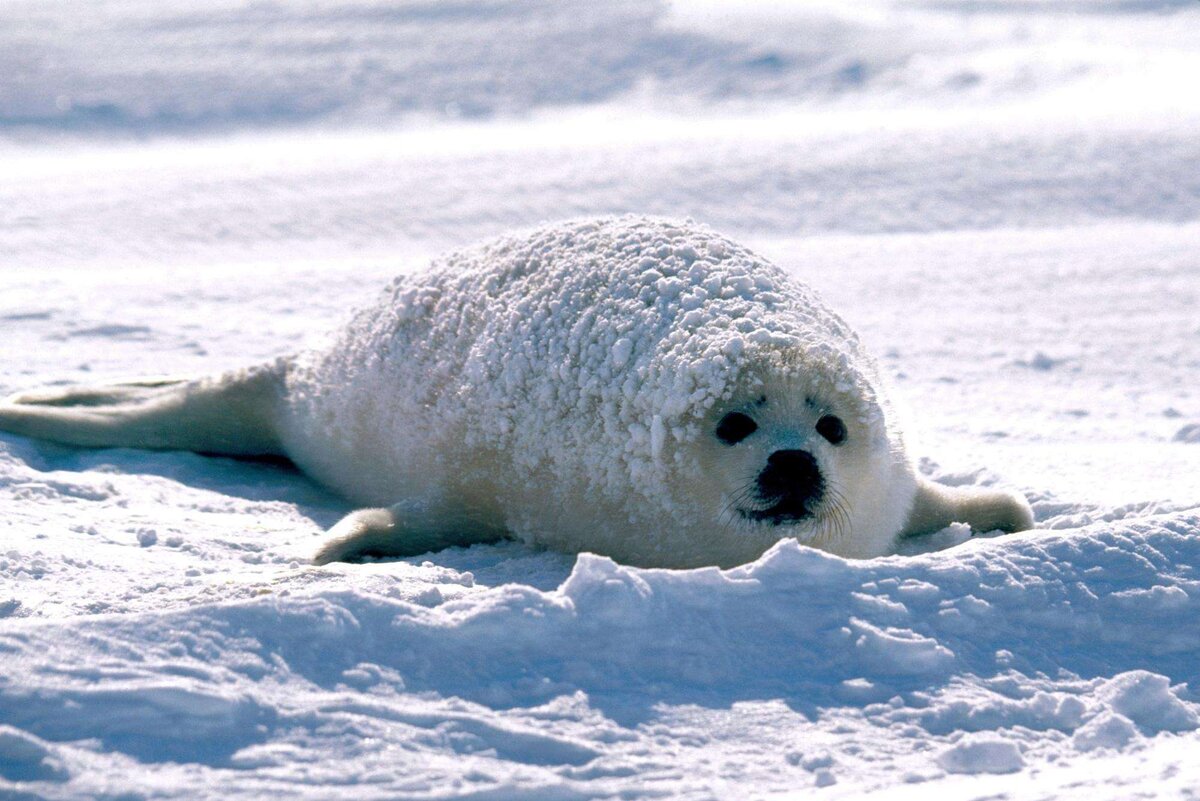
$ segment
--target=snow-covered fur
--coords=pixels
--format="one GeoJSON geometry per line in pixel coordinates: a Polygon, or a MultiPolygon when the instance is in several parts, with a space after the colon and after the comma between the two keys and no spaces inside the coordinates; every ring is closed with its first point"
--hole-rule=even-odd
{"type": "Polygon", "coordinates": [[[411,533],[350,524],[344,533],[386,553],[386,540],[436,529],[501,531],[558,550],[599,552],[629,563],[666,566],[729,565],[751,560],[786,536],[844,555],[865,557],[886,553],[905,526],[919,486],[874,366],[853,332],[807,287],[745,248],[699,225],[627,217],[560,224],[449,256],[427,271],[396,280],[378,305],[358,315],[329,351],[299,361],[289,374],[287,418],[282,433],[287,452],[309,473],[363,504],[397,504],[396,523],[411,533]],[[814,454],[830,489],[830,503],[810,521],[784,527],[742,519],[734,507],[773,451],[801,447],[814,454]],[[760,430],[733,447],[713,436],[721,416],[734,409],[752,413],[760,430]],[[847,441],[836,448],[813,432],[816,420],[835,411],[848,425],[847,441]]]}
{"type": "MultiPolygon", "coordinates": [[[[329,347],[254,373],[258,385],[278,388],[256,393],[256,419],[271,419],[278,448],[310,475],[358,503],[386,507],[355,513],[337,526],[317,562],[369,554],[407,554],[507,535],[560,550],[600,552],[623,562],[649,566],[732,565],[754,559],[781,538],[790,537],[841,555],[865,557],[888,553],[899,534],[942,527],[969,511],[993,528],[1026,529],[1031,523],[1027,503],[1005,493],[970,494],[924,484],[913,469],[874,364],[853,332],[806,286],[738,244],[695,224],[626,216],[553,225],[444,257],[426,271],[396,279],[376,305],[358,314],[329,347]],[[782,451],[810,453],[824,489],[803,519],[765,521],[751,516],[766,503],[755,495],[755,483],[773,454],[782,451]],[[754,433],[732,444],[716,436],[722,419],[733,411],[754,420],[754,433]],[[817,432],[817,421],[832,415],[844,423],[844,439],[834,443],[817,432]]],[[[200,413],[174,420],[168,407],[159,429],[203,422],[200,413]]],[[[227,392],[245,398],[245,378],[231,376],[227,392]]],[[[229,441],[232,427],[224,421],[220,436],[229,441]]],[[[140,444],[163,447],[162,436],[140,444]]]]}

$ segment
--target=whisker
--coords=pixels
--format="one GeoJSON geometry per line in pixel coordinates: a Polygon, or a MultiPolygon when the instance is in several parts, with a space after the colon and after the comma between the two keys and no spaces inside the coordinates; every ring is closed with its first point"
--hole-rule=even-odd
{"type": "Polygon", "coordinates": [[[757,472],[743,482],[740,487],[734,494],[729,502],[725,506],[724,512],[740,511],[740,507],[753,499],[756,494],[757,486],[757,472]]]}
{"type": "Polygon", "coordinates": [[[826,492],[829,506],[827,513],[834,536],[840,539],[848,535],[851,523],[848,510],[848,503],[844,494],[834,486],[828,486],[826,492]]]}

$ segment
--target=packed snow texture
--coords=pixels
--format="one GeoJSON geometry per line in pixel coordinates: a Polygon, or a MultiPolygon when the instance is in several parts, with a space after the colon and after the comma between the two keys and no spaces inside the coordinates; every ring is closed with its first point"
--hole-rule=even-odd
{"type": "Polygon", "coordinates": [[[1189,798],[1200,788],[1200,536],[1200,143],[1200,9],[1194,2],[961,2],[586,4],[511,2],[134,3],[52,4],[18,1],[0,7],[0,393],[153,374],[211,374],[297,352],[344,324],[391,280],[446,250],[550,219],[625,212],[695,218],[749,246],[815,288],[878,356],[927,475],[953,485],[1013,485],[1032,500],[1039,531],[985,539],[955,525],[878,560],[849,561],[784,542],[752,564],[730,570],[652,571],[505,543],[388,562],[313,568],[302,561],[349,505],[284,466],[179,453],[73,449],[0,434],[0,798],[591,798],[928,797],[1189,798]]]}

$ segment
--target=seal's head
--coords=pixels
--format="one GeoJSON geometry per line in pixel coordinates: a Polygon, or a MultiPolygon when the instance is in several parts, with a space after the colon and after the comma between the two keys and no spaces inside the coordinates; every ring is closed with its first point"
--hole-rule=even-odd
{"type": "Polygon", "coordinates": [[[778,540],[790,537],[845,556],[886,554],[902,526],[914,492],[913,472],[884,401],[877,369],[852,330],[803,282],[738,244],[694,224],[630,218],[555,226],[525,241],[490,248],[454,274],[476,280],[487,311],[438,316],[456,333],[463,319],[485,322],[457,376],[458,390],[443,393],[438,427],[456,416],[453,406],[472,410],[461,434],[446,446],[467,446],[488,454],[466,480],[496,497],[507,530],[528,541],[568,551],[598,551],[626,563],[648,566],[736,565],[755,559],[778,540]],[[502,458],[512,469],[492,468],[502,458]]]}
{"type": "Polygon", "coordinates": [[[702,434],[692,445],[699,469],[695,479],[704,483],[705,513],[713,522],[710,536],[727,548],[759,552],[781,538],[793,537],[805,543],[849,557],[884,553],[903,524],[916,485],[888,408],[871,383],[851,371],[832,373],[822,357],[795,351],[770,358],[745,355],[758,366],[725,401],[712,406],[702,424],[702,434]]]}
{"type": "MultiPolygon", "coordinates": [[[[769,436],[765,463],[733,498],[732,512],[745,520],[761,522],[776,526],[797,524],[813,518],[827,507],[838,510],[837,498],[825,478],[813,450],[813,445],[803,441],[794,428],[785,425],[775,436],[769,436]]],[[[723,416],[714,431],[715,437],[727,446],[737,446],[759,431],[758,423],[751,414],[739,411],[731,411],[723,416]]],[[[833,446],[844,445],[846,433],[845,423],[837,415],[825,414],[813,426],[818,433],[833,446]]],[[[758,399],[756,406],[765,408],[767,400],[765,395],[758,399]]],[[[814,405],[809,398],[807,404],[814,405]]]]}

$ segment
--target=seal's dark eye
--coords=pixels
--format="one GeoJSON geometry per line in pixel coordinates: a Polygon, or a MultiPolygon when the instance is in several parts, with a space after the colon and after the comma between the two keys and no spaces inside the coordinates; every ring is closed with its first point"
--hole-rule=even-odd
{"type": "Polygon", "coordinates": [[[728,445],[734,445],[754,433],[758,427],[756,421],[743,413],[733,412],[724,416],[719,423],[715,433],[720,440],[728,445]]]}
{"type": "Polygon", "coordinates": [[[838,445],[845,441],[847,431],[843,422],[839,417],[832,415],[824,415],[816,423],[816,430],[821,436],[834,445],[838,445]]]}

